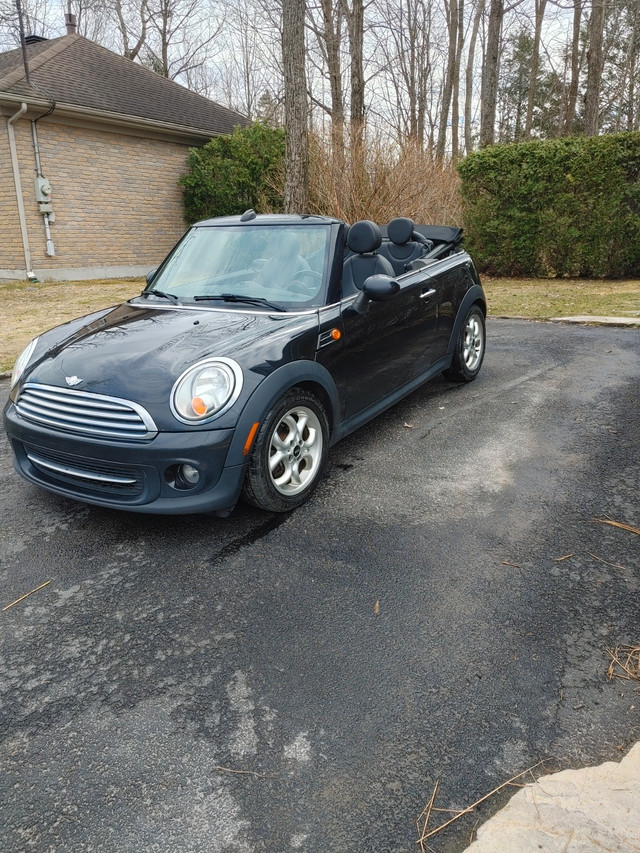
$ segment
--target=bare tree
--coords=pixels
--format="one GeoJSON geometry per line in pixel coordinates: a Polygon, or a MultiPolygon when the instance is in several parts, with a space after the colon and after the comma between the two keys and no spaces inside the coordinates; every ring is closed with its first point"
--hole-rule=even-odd
{"type": "Polygon", "coordinates": [[[365,111],[364,43],[364,0],[351,0],[351,6],[348,0],[341,0],[347,25],[350,61],[350,110],[352,143],[356,146],[361,143],[364,131],[365,111]]]}
{"type": "Polygon", "coordinates": [[[432,0],[406,0],[402,4],[389,0],[377,6],[381,29],[384,33],[380,41],[380,51],[384,61],[379,80],[380,87],[389,93],[387,100],[390,126],[394,128],[396,136],[401,143],[405,140],[414,140],[423,145],[426,139],[427,115],[433,70],[432,61],[435,54],[435,47],[432,43],[432,27],[433,17],[432,0]]]}
{"type": "Polygon", "coordinates": [[[535,103],[540,61],[540,47],[543,21],[547,0],[534,0],[535,6],[535,21],[533,45],[530,74],[526,117],[524,131],[525,136],[530,136],[532,128],[534,105],[535,103]]]}
{"type": "MultiPolygon", "coordinates": [[[[436,156],[441,160],[444,156],[446,147],[447,129],[452,97],[456,79],[459,75],[459,65],[463,39],[463,22],[464,0],[444,0],[446,19],[449,38],[448,43],[447,62],[444,80],[438,136],[436,148],[436,156]]],[[[454,157],[457,153],[457,127],[455,133],[456,139],[454,157]]],[[[453,111],[458,112],[458,107],[456,103],[453,111]]]]}
{"type": "Polygon", "coordinates": [[[485,10],[485,0],[477,0],[477,3],[473,19],[472,31],[469,41],[469,45],[465,75],[465,94],[464,117],[465,151],[468,155],[473,149],[472,118],[473,88],[475,56],[475,50],[480,23],[485,10]]]}
{"type": "MultiPolygon", "coordinates": [[[[31,0],[21,4],[24,31],[26,35],[32,35],[47,36],[51,29],[55,13],[54,4],[49,0],[31,0]]],[[[8,48],[14,48],[20,44],[20,33],[17,10],[15,0],[1,0],[0,5],[0,27],[2,43],[8,48]]]]}
{"type": "Polygon", "coordinates": [[[585,122],[584,133],[588,136],[597,135],[599,127],[598,119],[599,115],[599,105],[603,64],[603,57],[604,11],[604,0],[592,0],[592,11],[589,26],[589,46],[587,60],[587,78],[585,98],[585,122]]]}
{"type": "Polygon", "coordinates": [[[579,87],[580,61],[580,38],[581,22],[583,7],[583,0],[574,0],[573,15],[572,37],[571,42],[571,74],[565,120],[563,131],[564,135],[570,135],[573,131],[579,87]]]}
{"type": "Polygon", "coordinates": [[[316,40],[329,82],[330,103],[327,105],[324,101],[314,100],[331,119],[331,140],[334,162],[338,169],[343,162],[344,145],[345,108],[342,75],[342,59],[344,19],[343,14],[344,8],[341,0],[319,0],[318,5],[308,10],[308,25],[316,40]]]}
{"type": "Polygon", "coordinates": [[[498,91],[498,82],[502,23],[504,15],[504,0],[491,0],[488,24],[486,52],[482,72],[480,145],[484,147],[493,143],[498,91]]]}
{"type": "Polygon", "coordinates": [[[284,77],[285,126],[286,130],[284,205],[286,212],[302,213],[308,210],[308,140],[307,117],[308,109],[305,58],[305,0],[282,0],[282,50],[284,77]]]}
{"type": "Polygon", "coordinates": [[[139,0],[139,2],[128,2],[123,6],[122,0],[114,0],[114,11],[118,29],[122,40],[122,55],[132,60],[137,58],[146,41],[148,23],[149,19],[148,8],[148,0],[139,0]]]}

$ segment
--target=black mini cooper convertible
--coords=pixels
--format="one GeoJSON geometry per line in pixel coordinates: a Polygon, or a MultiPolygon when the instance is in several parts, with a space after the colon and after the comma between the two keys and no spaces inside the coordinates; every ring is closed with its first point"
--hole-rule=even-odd
{"type": "Polygon", "coordinates": [[[207,512],[228,515],[240,497],[274,513],[293,509],[307,499],[321,477],[329,447],[437,374],[462,382],[473,380],[480,370],[485,350],[485,297],[472,261],[461,247],[462,229],[439,226],[417,226],[408,218],[393,219],[383,230],[368,219],[349,226],[337,219],[308,215],[259,215],[250,210],[241,216],[202,221],[190,229],[158,269],[149,274],[144,292],[130,301],[52,329],[31,342],[17,360],[3,417],[20,475],[50,491],[91,504],[140,512],[169,514],[207,512]]]}

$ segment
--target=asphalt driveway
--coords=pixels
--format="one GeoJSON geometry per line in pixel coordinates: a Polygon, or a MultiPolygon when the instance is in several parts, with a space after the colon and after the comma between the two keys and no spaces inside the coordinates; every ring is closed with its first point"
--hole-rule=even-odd
{"type": "MultiPolygon", "coordinates": [[[[38,491],[13,474],[6,437],[0,433],[0,607],[49,579],[52,583],[0,614],[0,849],[8,851],[184,851],[188,853],[395,853],[418,850],[416,820],[439,779],[438,804],[459,809],[544,758],[548,770],[615,759],[640,737],[640,692],[632,683],[606,679],[609,647],[640,643],[640,539],[595,517],[640,526],[640,331],[491,320],[487,357],[478,381],[462,388],[439,378],[331,450],[329,474],[310,503],[284,518],[241,507],[227,520],[202,517],[150,518],[90,508],[38,491]]],[[[428,842],[435,851],[463,850],[478,817],[484,819],[504,802],[500,797],[428,842]]]]}

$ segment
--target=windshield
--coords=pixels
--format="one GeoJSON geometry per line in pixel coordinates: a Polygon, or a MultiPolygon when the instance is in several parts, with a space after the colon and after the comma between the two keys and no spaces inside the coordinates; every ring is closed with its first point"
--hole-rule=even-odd
{"type": "Polygon", "coordinates": [[[221,302],[256,305],[276,310],[317,307],[324,304],[325,273],[330,226],[326,224],[300,225],[242,225],[193,227],[178,245],[150,286],[145,292],[146,296],[183,302],[195,301],[203,304],[221,302]]]}

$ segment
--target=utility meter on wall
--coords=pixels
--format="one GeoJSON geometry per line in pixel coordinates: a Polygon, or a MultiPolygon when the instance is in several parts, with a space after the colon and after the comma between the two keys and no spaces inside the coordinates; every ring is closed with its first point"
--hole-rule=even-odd
{"type": "Polygon", "coordinates": [[[41,213],[51,213],[53,209],[51,203],[52,192],[50,183],[48,179],[43,177],[35,177],[35,191],[36,199],[39,205],[41,213]]]}

